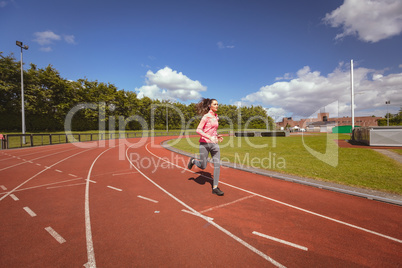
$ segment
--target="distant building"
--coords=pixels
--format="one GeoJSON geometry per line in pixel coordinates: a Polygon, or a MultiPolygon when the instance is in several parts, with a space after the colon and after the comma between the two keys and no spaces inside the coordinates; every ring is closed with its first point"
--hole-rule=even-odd
{"type": "MultiPolygon", "coordinates": [[[[283,118],[281,122],[276,123],[277,128],[281,129],[290,128],[295,128],[295,127],[308,130],[309,131],[314,131],[329,132],[336,126],[341,126],[352,125],[352,117],[329,118],[329,113],[318,113],[317,118],[302,119],[298,121],[294,121],[291,117],[283,118]]],[[[378,126],[378,120],[383,118],[382,117],[365,116],[361,117],[355,117],[354,124],[362,127],[367,126],[378,126]]]]}

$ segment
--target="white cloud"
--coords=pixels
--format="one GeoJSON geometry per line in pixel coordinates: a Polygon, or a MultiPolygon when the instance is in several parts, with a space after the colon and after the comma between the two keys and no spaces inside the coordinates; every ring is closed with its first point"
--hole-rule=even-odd
{"type": "Polygon", "coordinates": [[[65,35],[64,38],[65,41],[70,44],[74,44],[76,43],[75,40],[75,36],[73,35],[65,35]]]}
{"type": "Polygon", "coordinates": [[[276,76],[275,81],[284,80],[289,80],[293,78],[293,74],[289,73],[285,73],[283,77],[277,77],[276,76]]]}
{"type": "Polygon", "coordinates": [[[34,34],[35,38],[33,41],[37,43],[41,46],[40,50],[45,52],[49,52],[52,51],[52,47],[49,46],[52,45],[56,42],[63,40],[68,43],[71,44],[76,44],[74,35],[63,35],[63,37],[57,34],[52,31],[48,30],[49,31],[39,32],[35,32],[34,34]]]}
{"type": "MultiPolygon", "coordinates": [[[[260,88],[257,92],[247,95],[242,101],[261,104],[267,107],[271,107],[272,111],[279,111],[284,115],[289,115],[303,117],[309,116],[317,110],[323,108],[336,101],[337,103],[336,115],[346,116],[350,114],[350,101],[351,97],[350,82],[350,71],[349,66],[341,65],[325,77],[319,71],[311,71],[309,67],[305,66],[297,72],[297,77],[287,82],[277,82],[260,88]]],[[[354,69],[355,107],[356,114],[368,113],[370,111],[379,110],[384,107],[385,100],[392,99],[396,103],[402,104],[402,73],[383,75],[381,70],[376,70],[359,67],[354,69]]],[[[331,113],[335,112],[331,107],[331,113]]],[[[385,114],[377,114],[376,115],[382,116],[385,114]]]]}
{"type": "Polygon", "coordinates": [[[223,49],[227,48],[232,49],[236,47],[233,45],[225,45],[222,41],[218,41],[220,42],[217,42],[217,45],[219,49],[223,49]]]}
{"type": "Polygon", "coordinates": [[[41,47],[40,50],[44,52],[51,52],[52,50],[52,48],[50,47],[41,47]]]}
{"type": "Polygon", "coordinates": [[[335,39],[341,39],[346,36],[351,35],[357,35],[360,40],[367,42],[375,42],[398,35],[402,32],[402,0],[345,0],[343,4],[335,10],[327,14],[323,20],[325,22],[334,27],[343,27],[343,32],[337,35],[335,39]]]}
{"type": "Polygon", "coordinates": [[[181,72],[173,71],[170,67],[166,67],[159,70],[155,73],[149,70],[146,75],[146,85],[136,89],[139,99],[145,96],[156,99],[165,99],[186,101],[189,100],[197,100],[201,98],[200,91],[205,91],[208,89],[198,81],[192,80],[185,75],[181,72]]]}
{"type": "Polygon", "coordinates": [[[54,33],[55,32],[49,31],[45,31],[43,32],[35,32],[34,35],[36,38],[37,39],[32,40],[36,42],[40,45],[47,45],[51,44],[55,41],[57,41],[61,40],[61,36],[54,33]]]}

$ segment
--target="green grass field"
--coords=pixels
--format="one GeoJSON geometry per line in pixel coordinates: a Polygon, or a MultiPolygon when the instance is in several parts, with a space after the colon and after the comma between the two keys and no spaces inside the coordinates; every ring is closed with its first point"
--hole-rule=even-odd
{"type": "MultiPolygon", "coordinates": [[[[286,174],[290,174],[352,186],[384,191],[392,193],[402,194],[402,165],[369,148],[339,148],[333,139],[349,139],[350,135],[340,134],[328,134],[328,141],[326,134],[308,135],[273,138],[269,137],[260,137],[246,138],[228,137],[220,144],[221,150],[221,160],[279,172],[286,174]],[[314,156],[305,148],[310,147],[320,159],[314,156]],[[325,156],[326,149],[328,148],[329,155],[325,156]]],[[[191,138],[178,141],[171,140],[170,144],[176,143],[174,147],[194,154],[198,153],[198,138],[191,138]]]]}

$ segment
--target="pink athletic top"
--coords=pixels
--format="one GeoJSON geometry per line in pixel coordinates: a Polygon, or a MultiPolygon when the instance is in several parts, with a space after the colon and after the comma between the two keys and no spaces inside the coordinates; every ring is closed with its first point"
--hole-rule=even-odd
{"type": "Polygon", "coordinates": [[[217,130],[219,125],[218,120],[219,120],[218,115],[211,110],[203,116],[197,128],[196,132],[201,136],[199,140],[199,142],[209,143],[213,143],[208,137],[208,136],[212,137],[217,136],[217,130]]]}

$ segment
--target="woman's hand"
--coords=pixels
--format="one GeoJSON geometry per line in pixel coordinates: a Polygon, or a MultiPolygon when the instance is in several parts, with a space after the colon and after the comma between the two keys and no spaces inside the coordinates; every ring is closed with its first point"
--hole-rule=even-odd
{"type": "Polygon", "coordinates": [[[218,135],[217,138],[220,143],[221,141],[222,143],[223,139],[222,135],[218,135]]]}

